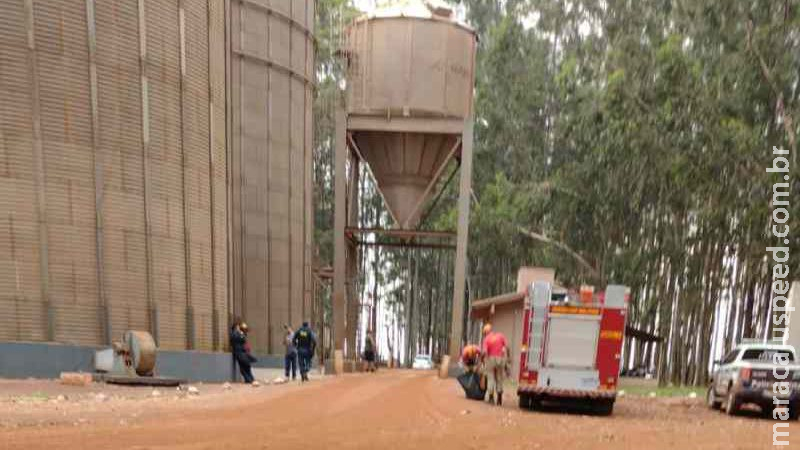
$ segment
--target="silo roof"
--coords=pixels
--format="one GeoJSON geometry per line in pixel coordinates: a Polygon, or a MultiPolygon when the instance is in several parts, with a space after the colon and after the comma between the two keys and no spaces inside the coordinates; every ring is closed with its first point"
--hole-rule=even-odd
{"type": "Polygon", "coordinates": [[[400,0],[388,5],[377,8],[371,12],[363,15],[356,20],[382,19],[403,17],[442,21],[451,23],[474,33],[474,29],[464,23],[459,21],[454,18],[452,8],[444,2],[437,0],[400,0]]]}

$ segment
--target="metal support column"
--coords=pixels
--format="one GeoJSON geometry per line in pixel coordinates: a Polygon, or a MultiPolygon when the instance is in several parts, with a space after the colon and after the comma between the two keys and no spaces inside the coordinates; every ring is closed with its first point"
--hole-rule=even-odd
{"type": "Polygon", "coordinates": [[[153,255],[152,240],[152,224],[150,208],[151,200],[150,153],[149,97],[147,35],[145,5],[145,0],[138,0],[139,49],[140,53],[140,77],[141,113],[142,127],[143,191],[144,229],[146,264],[147,296],[150,313],[150,331],[157,346],[160,344],[159,310],[154,291],[153,255]]]}
{"type": "Polygon", "coordinates": [[[460,354],[462,339],[465,289],[468,235],[469,231],[469,220],[471,189],[472,155],[473,143],[473,120],[471,114],[466,120],[463,134],[461,155],[460,182],[458,205],[457,241],[456,250],[452,312],[451,333],[449,347],[450,361],[457,361],[460,354]]]}
{"type": "MultiPolygon", "coordinates": [[[[357,283],[358,277],[359,263],[358,248],[352,240],[346,239],[347,248],[346,253],[346,308],[347,312],[346,319],[346,354],[348,358],[355,358],[357,346],[356,344],[359,319],[359,295],[357,283]]],[[[348,211],[346,225],[358,225],[359,214],[360,164],[359,159],[354,157],[350,161],[350,170],[347,205],[348,211]]]]}
{"type": "Polygon", "coordinates": [[[334,274],[333,291],[334,351],[343,351],[345,340],[345,317],[346,311],[345,297],[346,253],[345,231],[347,210],[346,209],[346,162],[347,156],[346,123],[347,119],[343,105],[339,104],[335,113],[335,127],[334,198],[334,274]]]}
{"type": "Polygon", "coordinates": [[[104,236],[104,187],[105,183],[103,155],[100,142],[98,91],[96,32],[95,0],[86,0],[88,50],[90,85],[90,97],[92,128],[92,148],[94,172],[95,207],[95,223],[96,271],[99,305],[99,317],[102,334],[102,343],[107,344],[112,344],[112,324],[109,300],[106,295],[105,283],[104,236]]]}

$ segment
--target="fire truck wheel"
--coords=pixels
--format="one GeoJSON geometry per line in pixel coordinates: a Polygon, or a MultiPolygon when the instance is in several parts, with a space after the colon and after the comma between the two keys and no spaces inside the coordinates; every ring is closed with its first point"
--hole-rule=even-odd
{"type": "Polygon", "coordinates": [[[720,408],[722,403],[717,396],[715,391],[713,385],[709,387],[707,395],[707,404],[711,409],[716,410],[720,408]]]}
{"type": "Polygon", "coordinates": [[[737,414],[739,412],[740,406],[739,402],[736,396],[733,392],[729,392],[725,404],[725,413],[732,416],[737,414]]]}
{"type": "Polygon", "coordinates": [[[532,399],[530,395],[526,394],[520,393],[518,397],[519,401],[519,408],[522,409],[531,409],[532,403],[532,399]]]}
{"type": "Polygon", "coordinates": [[[598,415],[603,416],[608,416],[612,415],[614,406],[614,400],[598,400],[594,406],[594,410],[598,415]]]}

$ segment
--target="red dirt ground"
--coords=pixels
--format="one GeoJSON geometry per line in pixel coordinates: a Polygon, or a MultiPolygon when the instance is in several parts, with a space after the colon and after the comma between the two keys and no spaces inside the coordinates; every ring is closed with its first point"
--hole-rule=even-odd
{"type": "MultiPolygon", "coordinates": [[[[753,416],[731,418],[706,408],[700,399],[655,399],[629,396],[619,400],[612,417],[519,411],[512,395],[502,409],[466,399],[455,380],[440,380],[430,372],[384,371],[374,374],[362,374],[317,380],[305,385],[296,384],[255,388],[238,385],[227,391],[218,385],[202,385],[198,396],[188,396],[163,388],[155,398],[151,389],[112,388],[98,385],[70,390],[53,382],[0,382],[0,449],[126,449],[137,450],[176,449],[455,449],[636,449],[661,450],[698,449],[743,450],[772,448],[772,421],[753,416]],[[56,399],[66,391],[68,399],[56,399]],[[30,395],[34,387],[40,392],[30,395]]],[[[790,441],[795,448],[800,441],[800,422],[790,424],[790,441]]]]}

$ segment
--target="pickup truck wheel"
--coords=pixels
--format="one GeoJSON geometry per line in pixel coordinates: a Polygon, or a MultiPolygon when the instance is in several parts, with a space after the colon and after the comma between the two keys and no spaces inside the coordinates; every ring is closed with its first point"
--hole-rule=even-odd
{"type": "Polygon", "coordinates": [[[709,387],[707,394],[707,403],[708,407],[714,410],[718,410],[721,406],[722,402],[717,396],[713,385],[709,387]]]}
{"type": "Polygon", "coordinates": [[[725,413],[732,416],[737,414],[739,412],[740,406],[739,402],[736,396],[733,392],[729,392],[727,398],[725,406],[725,413]]]}
{"type": "Polygon", "coordinates": [[[789,411],[789,420],[791,420],[795,421],[799,419],[800,419],[800,405],[796,405],[794,406],[790,406],[789,411]]]}

